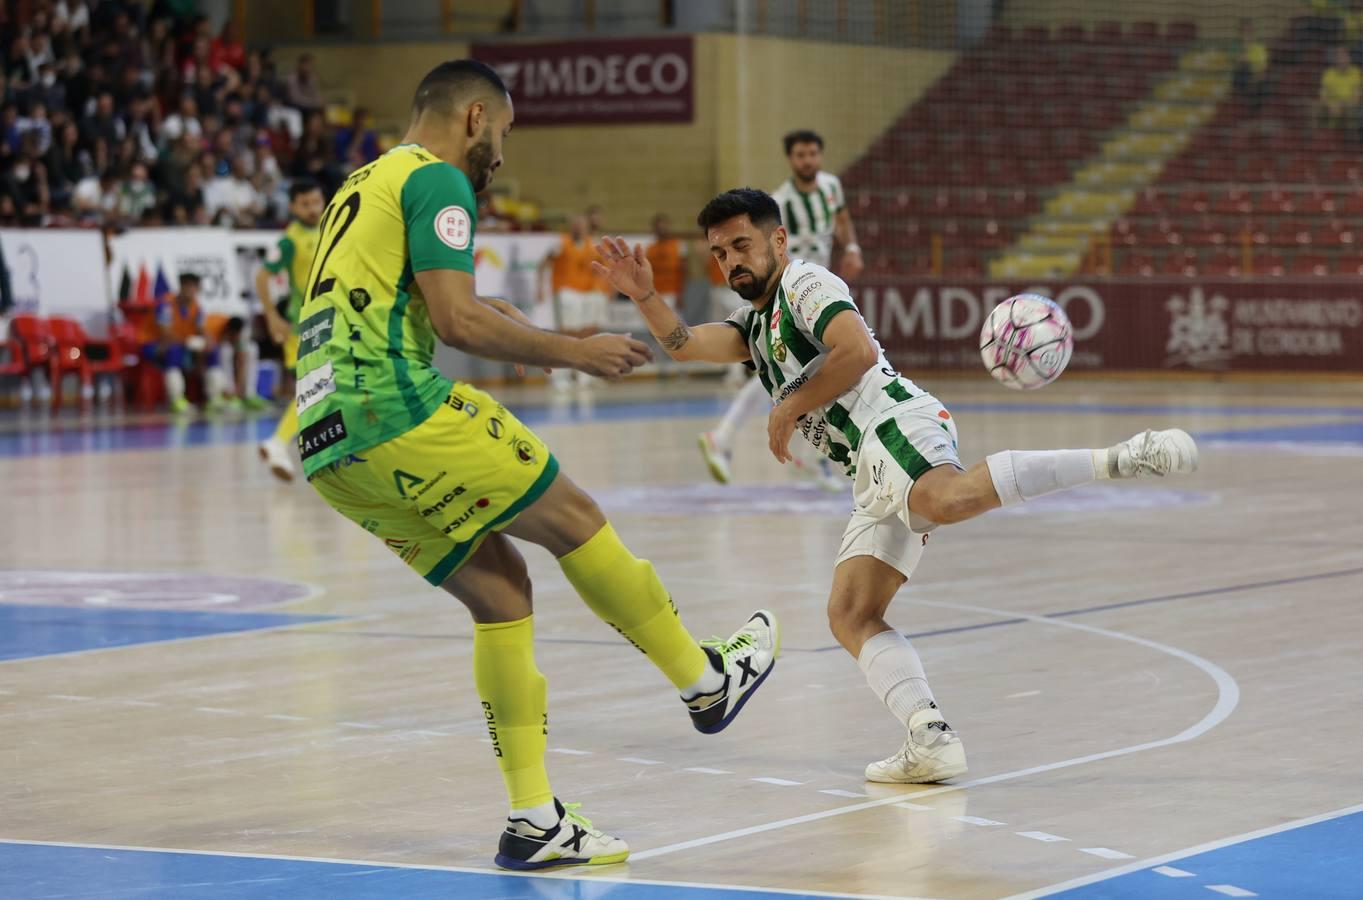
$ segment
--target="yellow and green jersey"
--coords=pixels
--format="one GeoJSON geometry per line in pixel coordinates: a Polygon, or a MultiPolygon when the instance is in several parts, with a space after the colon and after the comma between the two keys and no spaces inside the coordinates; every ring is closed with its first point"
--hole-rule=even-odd
{"type": "Polygon", "coordinates": [[[474,272],[473,239],[476,223],[476,202],[472,186],[464,173],[416,145],[404,144],[351,174],[333,197],[321,219],[317,257],[309,276],[298,331],[300,339],[296,401],[301,427],[298,440],[305,473],[310,475],[410,430],[425,421],[448,396],[452,384],[432,365],[436,339],[425,300],[413,274],[434,268],[474,272]]]}
{"type": "Polygon", "coordinates": [[[320,228],[310,227],[295,220],[289,223],[275,249],[264,262],[264,268],[272,274],[287,272],[289,284],[289,294],[284,316],[290,323],[297,323],[299,312],[303,303],[305,287],[318,244],[320,228]]]}

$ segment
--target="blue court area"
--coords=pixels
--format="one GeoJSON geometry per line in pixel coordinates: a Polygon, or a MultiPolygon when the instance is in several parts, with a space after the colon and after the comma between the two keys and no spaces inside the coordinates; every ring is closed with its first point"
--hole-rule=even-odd
{"type": "Polygon", "coordinates": [[[1318,900],[1355,900],[1363,896],[1363,810],[1183,857],[1049,896],[1065,898],[1103,898],[1107,900],[1131,900],[1228,897],[1296,898],[1318,900]]]}
{"type": "Polygon", "coordinates": [[[335,619],[330,616],[243,612],[238,613],[77,607],[37,605],[0,605],[0,660],[15,659],[257,630],[335,619]]]}
{"type": "MultiPolygon", "coordinates": [[[[276,420],[272,417],[241,419],[201,419],[133,423],[111,419],[104,423],[59,419],[38,428],[0,433],[0,457],[15,457],[163,449],[238,443],[255,443],[273,434],[276,420]]],[[[1352,421],[1200,433],[1196,437],[1253,442],[1282,441],[1363,444],[1363,407],[1347,406],[1224,405],[1096,404],[1055,404],[1024,402],[994,403],[948,403],[951,408],[962,412],[1008,414],[1042,413],[1056,415],[1126,414],[1164,416],[1339,416],[1352,421]]],[[[532,427],[659,418],[718,417],[727,409],[731,398],[723,395],[679,397],[663,400],[550,404],[507,404],[520,419],[532,427]]]]}
{"type": "Polygon", "coordinates": [[[371,864],[11,843],[0,841],[0,896],[8,900],[288,900],[372,900],[394,898],[405,900],[674,900],[770,900],[773,896],[789,898],[856,896],[759,891],[721,887],[585,880],[576,878],[504,875],[493,872],[391,867],[371,864]]]}

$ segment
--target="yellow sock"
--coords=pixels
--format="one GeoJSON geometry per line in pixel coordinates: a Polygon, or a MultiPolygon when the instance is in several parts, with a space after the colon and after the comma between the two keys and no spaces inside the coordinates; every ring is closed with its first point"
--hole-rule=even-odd
{"type": "Polygon", "coordinates": [[[695,684],[710,664],[706,653],[682,625],[677,610],[651,563],[635,558],[621,542],[611,525],[607,524],[584,544],[558,561],[568,579],[592,611],[622,634],[647,656],[680,690],[695,684]]]}
{"type": "Polygon", "coordinates": [[[285,444],[292,442],[299,432],[299,422],[294,405],[291,401],[286,407],[278,423],[274,438],[285,444]]]}
{"type": "Polygon", "coordinates": [[[547,735],[547,681],[535,665],[533,650],[533,615],[506,623],[476,624],[473,648],[475,681],[488,729],[513,809],[519,809],[551,802],[553,797],[544,763],[547,735]]]}

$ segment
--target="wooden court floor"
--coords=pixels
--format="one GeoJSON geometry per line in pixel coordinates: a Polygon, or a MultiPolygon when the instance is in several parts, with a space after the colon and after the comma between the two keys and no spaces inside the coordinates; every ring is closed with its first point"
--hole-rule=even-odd
{"type": "Polygon", "coordinates": [[[1200,438],[1203,470],[1191,477],[1097,486],[938,531],[889,619],[915,640],[944,711],[965,742],[972,771],[953,785],[897,787],[864,783],[863,766],[896,750],[903,735],[827,630],[823,605],[850,498],[820,491],[769,459],[763,421],[749,425],[729,489],[708,482],[694,440],[722,406],[725,393],[711,381],[601,387],[589,398],[552,401],[534,388],[499,392],[553,446],[565,472],[598,497],[628,545],[655,563],[693,632],[727,634],[761,605],[782,616],[785,649],[771,680],[724,735],[697,735],[667,682],[578,601],[546,553],[526,550],[536,586],[538,662],[550,681],[550,771],[558,794],[633,847],[630,864],[532,879],[487,875],[505,806],[472,688],[470,624],[461,606],[408,572],[380,543],[330,510],[304,484],[278,485],[255,459],[251,440],[271,423],[4,419],[0,443],[0,897],[370,897],[268,869],[292,861],[363,862],[346,872],[463,877],[440,894],[406,881],[372,897],[748,897],[722,888],[846,896],[990,898],[1072,891],[1074,896],[1363,896],[1363,387],[1356,383],[1087,382],[1071,378],[1035,395],[1012,394],[980,380],[927,382],[956,415],[968,463],[1002,447],[1106,446],[1146,427],[1182,426],[1200,438]],[[131,848],[192,852],[152,866],[131,848]]]}

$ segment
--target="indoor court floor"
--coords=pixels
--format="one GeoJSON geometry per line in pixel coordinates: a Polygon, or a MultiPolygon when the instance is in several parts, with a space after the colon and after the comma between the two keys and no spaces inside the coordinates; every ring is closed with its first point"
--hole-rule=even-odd
{"type": "Polygon", "coordinates": [[[595,495],[633,551],[653,560],[693,633],[726,635],[762,605],[782,616],[784,651],[770,681],[726,733],[698,735],[667,681],[582,605],[545,552],[526,550],[535,582],[539,665],[550,681],[550,771],[558,794],[633,847],[629,864],[530,877],[497,872],[490,862],[506,809],[471,680],[471,623],[460,605],[407,571],[379,542],[326,507],[305,483],[277,484],[253,453],[272,419],[0,418],[0,897],[4,900],[290,898],[736,899],[775,896],[990,898],[1363,897],[1363,389],[1358,382],[1093,381],[1074,376],[1034,395],[1009,392],[983,379],[922,379],[956,415],[967,463],[1003,447],[1107,446],[1147,427],[1183,426],[1201,441],[1202,470],[1190,477],[1101,484],[940,530],[888,618],[915,640],[943,709],[969,752],[970,774],[946,786],[868,785],[863,766],[898,749],[903,733],[828,632],[823,607],[851,496],[822,492],[769,458],[763,421],[748,426],[729,488],[709,482],[694,443],[728,397],[709,380],[599,386],[589,399],[551,399],[536,389],[493,391],[551,444],[565,472],[595,495]]]}

